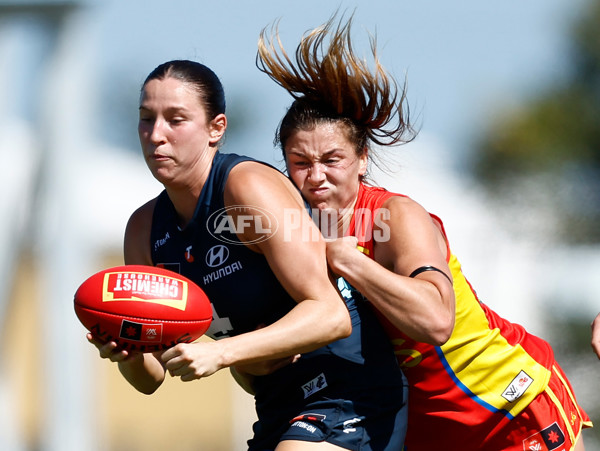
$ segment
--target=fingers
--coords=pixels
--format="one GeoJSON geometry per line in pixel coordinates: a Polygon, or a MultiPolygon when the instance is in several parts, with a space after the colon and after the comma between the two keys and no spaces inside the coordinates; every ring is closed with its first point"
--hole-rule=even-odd
{"type": "Polygon", "coordinates": [[[98,350],[101,358],[110,360],[113,362],[119,362],[123,361],[129,357],[129,353],[127,351],[118,349],[118,344],[113,341],[104,342],[99,339],[95,337],[89,332],[86,337],[90,343],[94,345],[98,350]]]}
{"type": "Polygon", "coordinates": [[[92,344],[98,348],[101,347],[104,343],[94,337],[91,333],[87,333],[86,336],[87,340],[92,344]]]}
{"type": "Polygon", "coordinates": [[[187,362],[177,358],[167,361],[166,367],[169,373],[173,377],[179,377],[183,382],[191,381],[202,378],[203,374],[199,373],[194,367],[191,362],[187,362]]]}
{"type": "Polygon", "coordinates": [[[172,359],[181,355],[182,351],[178,344],[177,346],[172,347],[162,352],[161,359],[164,363],[166,363],[172,359]]]}
{"type": "Polygon", "coordinates": [[[165,365],[165,368],[170,372],[168,373],[173,377],[181,376],[182,381],[189,381],[194,379],[194,371],[190,366],[193,361],[185,356],[185,349],[178,345],[163,352],[161,359],[165,365]]]}
{"type": "Polygon", "coordinates": [[[182,381],[189,381],[209,376],[222,368],[219,364],[219,360],[222,354],[216,341],[211,343],[181,343],[165,351],[161,357],[164,367],[168,370],[170,375],[180,377],[182,381]]]}

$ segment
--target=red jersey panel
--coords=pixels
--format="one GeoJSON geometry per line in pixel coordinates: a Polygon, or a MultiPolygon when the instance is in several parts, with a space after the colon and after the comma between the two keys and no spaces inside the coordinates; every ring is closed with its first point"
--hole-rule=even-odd
{"type": "MultiPolygon", "coordinates": [[[[396,328],[379,313],[380,318],[394,345],[397,358],[409,382],[409,419],[406,449],[453,449],[452,444],[460,443],[463,450],[466,436],[477,450],[499,427],[512,419],[527,407],[547,387],[555,361],[553,351],[547,342],[529,333],[521,326],[503,319],[481,302],[462,273],[460,263],[448,248],[448,263],[452,273],[456,304],[456,317],[454,330],[449,340],[442,346],[438,347],[414,341],[396,328]]],[[[371,258],[375,259],[377,235],[380,231],[377,221],[386,216],[382,205],[389,197],[399,195],[380,188],[361,184],[353,218],[347,234],[357,236],[360,249],[371,258]]],[[[432,219],[438,224],[448,244],[441,220],[432,214],[432,219]]]]}

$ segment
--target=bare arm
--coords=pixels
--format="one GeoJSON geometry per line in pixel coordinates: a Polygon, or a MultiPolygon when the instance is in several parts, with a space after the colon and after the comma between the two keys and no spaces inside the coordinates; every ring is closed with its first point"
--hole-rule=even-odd
{"type": "MultiPolygon", "coordinates": [[[[120,350],[114,340],[106,343],[99,341],[88,333],[88,340],[98,348],[101,357],[118,363],[119,370],[127,381],[140,392],[147,394],[153,393],[164,381],[165,369],[160,359],[161,353],[130,353],[125,350],[120,350]]],[[[152,265],[149,247],[151,219],[155,203],[153,199],[135,211],[130,218],[126,228],[124,244],[124,254],[125,264],[131,264],[152,265]]]]}
{"type": "Polygon", "coordinates": [[[593,321],[591,326],[592,330],[592,334],[591,345],[594,351],[600,360],[600,312],[593,321]]]}
{"type": "MultiPolygon", "coordinates": [[[[324,241],[303,206],[299,195],[288,179],[273,169],[257,163],[242,163],[232,170],[226,186],[225,199],[226,205],[247,205],[267,210],[277,221],[279,226],[268,239],[247,246],[253,250],[264,254],[272,270],[280,282],[297,304],[289,313],[275,323],[255,331],[210,343],[179,344],[164,353],[163,358],[173,375],[181,376],[182,380],[190,380],[209,375],[222,368],[268,360],[282,358],[311,351],[350,334],[351,324],[347,309],[328,273],[324,241]]],[[[249,227],[239,238],[246,243],[253,243],[257,237],[253,228],[249,227]]]]}
{"type": "Polygon", "coordinates": [[[365,296],[397,327],[415,340],[437,345],[443,344],[451,335],[454,325],[455,300],[452,283],[441,273],[433,271],[425,271],[413,278],[407,277],[416,269],[423,266],[435,266],[451,279],[451,273],[446,262],[446,246],[443,237],[429,215],[420,205],[408,198],[392,197],[384,205],[384,211],[390,212],[388,217],[381,220],[375,235],[375,261],[356,250],[356,239],[338,240],[328,243],[328,260],[333,271],[344,277],[365,296]]]}

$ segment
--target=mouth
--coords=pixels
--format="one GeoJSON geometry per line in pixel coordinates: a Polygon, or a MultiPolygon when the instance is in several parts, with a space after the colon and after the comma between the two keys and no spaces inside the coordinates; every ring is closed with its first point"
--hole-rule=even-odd
{"type": "Polygon", "coordinates": [[[171,158],[165,155],[156,153],[153,153],[148,156],[148,159],[155,161],[166,161],[170,159],[171,158]]]}
{"type": "Polygon", "coordinates": [[[308,191],[310,195],[316,197],[320,197],[326,194],[329,190],[328,188],[324,187],[319,187],[315,188],[310,188],[308,191]]]}

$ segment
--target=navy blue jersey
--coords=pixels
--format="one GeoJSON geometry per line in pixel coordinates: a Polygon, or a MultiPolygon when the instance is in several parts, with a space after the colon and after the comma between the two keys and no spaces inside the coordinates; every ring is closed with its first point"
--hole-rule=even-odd
{"type": "MultiPolygon", "coordinates": [[[[207,334],[215,340],[255,330],[259,326],[271,324],[289,312],[296,304],[273,274],[264,256],[251,250],[238,240],[235,227],[228,223],[224,201],[224,189],[230,170],[237,164],[250,158],[233,154],[224,154],[217,152],[208,178],[201,193],[193,219],[183,230],[179,229],[175,210],[165,190],[159,196],[154,210],[151,234],[151,252],[153,264],[173,270],[191,279],[205,291],[213,306],[213,321],[207,334]]],[[[255,427],[254,448],[259,449],[273,447],[294,419],[313,404],[324,400],[337,399],[361,406],[374,402],[380,412],[389,409],[397,413],[406,401],[404,394],[404,380],[393,353],[390,343],[370,308],[358,293],[343,280],[339,278],[338,285],[351,315],[353,329],[351,336],[305,354],[296,362],[266,376],[257,377],[254,384],[258,421],[255,427]]]]}

